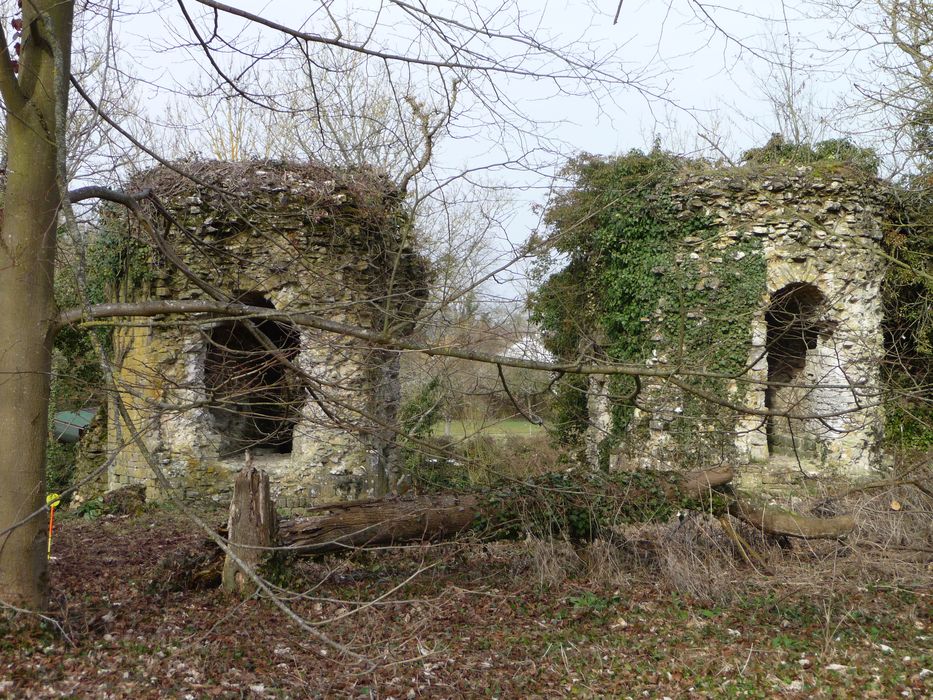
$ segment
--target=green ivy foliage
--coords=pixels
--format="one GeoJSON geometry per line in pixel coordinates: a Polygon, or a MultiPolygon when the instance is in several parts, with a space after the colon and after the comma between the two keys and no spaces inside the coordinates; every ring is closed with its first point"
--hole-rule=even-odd
{"type": "Polygon", "coordinates": [[[401,406],[398,418],[402,433],[409,436],[419,438],[430,436],[434,423],[439,419],[443,396],[443,390],[439,377],[432,377],[412,398],[401,406]]]}
{"type": "MultiPolygon", "coordinates": [[[[529,301],[532,320],[543,329],[549,351],[567,361],[595,351],[616,362],[645,362],[655,351],[666,356],[667,361],[722,374],[698,387],[722,396],[730,377],[738,376],[747,366],[751,315],[760,305],[764,289],[765,269],[758,239],[750,238],[732,242],[713,263],[707,250],[689,245],[686,241],[711,239],[719,232],[703,217],[679,212],[672,198],[674,182],[692,163],[656,148],[648,153],[636,150],[622,156],[608,158],[585,155],[572,160],[563,173],[573,185],[554,199],[544,214],[554,248],[538,267],[539,286],[529,301]],[[553,272],[555,259],[564,265],[553,272]]],[[[616,432],[629,421],[636,385],[631,378],[619,377],[610,382],[616,432]]],[[[693,400],[686,407],[681,434],[685,441],[697,423],[695,416],[716,410],[693,400]]],[[[565,416],[585,420],[585,405],[569,401],[565,416]]],[[[575,432],[566,420],[559,437],[581,434],[582,423],[575,432]]]]}
{"type": "Polygon", "coordinates": [[[890,445],[904,449],[926,450],[933,446],[933,403],[930,398],[933,381],[933,175],[919,174],[908,179],[895,191],[883,244],[890,260],[882,287],[884,310],[884,336],[887,355],[884,370],[887,396],[885,435],[890,445]]]}
{"type": "Polygon", "coordinates": [[[551,537],[577,542],[591,541],[607,534],[621,525],[670,521],[679,510],[694,510],[718,515],[726,511],[729,498],[713,490],[701,497],[686,496],[678,491],[679,476],[651,470],[622,471],[609,473],[570,469],[545,473],[500,489],[486,492],[480,512],[487,514],[474,520],[471,530],[480,536],[517,539],[527,534],[544,538],[551,537]]]}
{"type": "Polygon", "coordinates": [[[556,392],[551,405],[551,421],[554,434],[560,444],[569,445],[581,445],[588,417],[587,408],[587,378],[582,375],[570,375],[564,377],[556,385],[556,392]]]}
{"type": "Polygon", "coordinates": [[[881,160],[874,149],[859,147],[847,139],[830,139],[811,144],[787,143],[779,134],[775,134],[763,147],[750,149],[743,154],[743,160],[750,165],[818,165],[825,168],[834,163],[873,176],[877,175],[881,160]]]}
{"type": "Polygon", "coordinates": [[[153,258],[151,245],[127,234],[125,225],[112,212],[103,216],[100,228],[91,239],[88,245],[86,256],[87,264],[87,294],[92,303],[112,298],[116,288],[124,279],[130,288],[138,289],[151,279],[153,258]]]}
{"type": "Polygon", "coordinates": [[[641,320],[644,310],[659,297],[662,276],[652,271],[658,266],[671,267],[666,254],[670,238],[684,235],[689,229],[671,215],[669,198],[673,175],[680,160],[658,149],[647,154],[635,150],[620,159],[583,155],[571,161],[562,174],[573,182],[573,186],[556,197],[546,211],[545,223],[553,233],[554,250],[567,265],[543,281],[530,300],[533,320],[546,331],[548,349],[563,358],[576,356],[585,340],[596,340],[604,335],[611,339],[612,353],[619,359],[637,356],[646,344],[646,329],[641,320]]]}

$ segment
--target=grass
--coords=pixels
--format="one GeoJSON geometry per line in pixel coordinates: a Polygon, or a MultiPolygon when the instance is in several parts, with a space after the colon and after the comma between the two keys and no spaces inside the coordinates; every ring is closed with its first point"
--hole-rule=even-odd
{"type": "MultiPolygon", "coordinates": [[[[522,418],[493,419],[489,418],[480,418],[476,419],[457,419],[450,422],[450,437],[461,439],[475,435],[483,435],[494,438],[527,437],[545,436],[546,432],[543,426],[534,424],[522,418]]],[[[445,435],[445,422],[441,421],[432,427],[432,435],[439,437],[445,435]]]]}

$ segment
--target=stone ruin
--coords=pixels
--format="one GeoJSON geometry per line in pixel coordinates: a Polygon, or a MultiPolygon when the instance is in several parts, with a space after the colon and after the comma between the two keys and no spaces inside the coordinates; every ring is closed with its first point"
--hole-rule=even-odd
{"type": "MultiPolygon", "coordinates": [[[[885,267],[880,245],[885,197],[880,181],[846,168],[773,168],[769,171],[744,169],[684,175],[674,188],[673,201],[679,217],[704,216],[707,229],[685,239],[678,261],[694,265],[696,291],[710,300],[730,281],[725,265],[751,254],[763,261],[763,283],[751,317],[731,319],[745,326],[748,359],[742,376],[733,377],[718,398],[760,412],[745,414],[707,403],[707,410],[699,412],[689,445],[678,444],[676,425],[682,425],[690,399],[683,390],[660,379],[645,379],[633,417],[611,456],[612,465],[655,466],[682,463],[687,456],[701,465],[734,464],[746,482],[767,488],[785,485],[804,475],[864,476],[881,466],[882,413],[879,375],[883,354],[881,285],[885,267]],[[783,412],[790,416],[767,416],[767,411],[783,412]]],[[[600,443],[612,430],[610,381],[604,376],[594,376],[589,382],[587,453],[591,463],[598,463],[600,443]]],[[[655,349],[646,366],[660,370],[677,368],[676,338],[662,330],[664,318],[660,312],[642,321],[656,326],[655,349]]],[[[683,310],[686,323],[704,324],[705,304],[683,310]]]]}
{"type": "MultiPolygon", "coordinates": [[[[323,501],[381,495],[391,490],[399,467],[393,427],[400,398],[399,353],[368,345],[362,341],[294,324],[287,320],[160,316],[118,324],[112,341],[119,392],[146,446],[180,496],[225,501],[248,448],[254,464],[269,472],[278,506],[290,512],[323,501]]],[[[396,187],[372,171],[332,171],[316,164],[185,162],[182,168],[194,181],[162,166],[134,178],[133,190],[152,189],[175,225],[156,227],[186,269],[168,262],[166,252],[148,244],[149,235],[136,219],[113,217],[108,225],[117,228],[131,243],[114,294],[119,301],[211,299],[203,285],[223,290],[230,299],[287,313],[302,312],[396,337],[409,334],[428,294],[428,266],[412,245],[411,230],[396,187]]],[[[108,408],[107,445],[114,458],[108,474],[108,488],[145,483],[149,497],[165,496],[112,400],[108,408]]]]}

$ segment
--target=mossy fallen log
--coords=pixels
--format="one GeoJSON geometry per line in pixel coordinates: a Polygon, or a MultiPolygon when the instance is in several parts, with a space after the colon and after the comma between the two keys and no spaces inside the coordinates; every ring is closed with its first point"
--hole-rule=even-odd
{"type": "MultiPolygon", "coordinates": [[[[266,484],[262,492],[268,495],[268,483],[259,472],[246,468],[236,481],[229,528],[221,528],[221,534],[230,536],[230,549],[240,561],[227,554],[226,567],[234,571],[245,560],[252,568],[264,562],[272,550],[296,556],[304,556],[452,540],[465,535],[485,540],[521,539],[529,535],[545,538],[555,537],[579,543],[599,539],[614,541],[620,525],[668,521],[682,511],[702,511],[717,517],[749,562],[754,553],[728,523],[731,516],[770,534],[810,539],[843,537],[855,528],[854,519],[847,515],[828,518],[809,517],[756,504],[731,490],[732,469],[722,468],[688,473],[641,471],[608,473],[572,470],[550,473],[476,492],[423,494],[322,505],[311,510],[310,516],[275,522],[267,495],[260,499],[266,506],[257,508],[257,485],[266,484]]],[[[223,559],[221,551],[212,544],[194,560],[199,575],[179,582],[183,585],[196,585],[210,574],[212,582],[218,580],[223,559]]]]}

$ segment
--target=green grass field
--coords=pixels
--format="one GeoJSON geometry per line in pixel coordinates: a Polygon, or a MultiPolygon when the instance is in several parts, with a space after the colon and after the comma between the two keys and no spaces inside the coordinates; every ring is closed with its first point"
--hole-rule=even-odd
{"type": "MultiPolygon", "coordinates": [[[[496,438],[545,436],[544,426],[536,425],[522,418],[495,419],[486,418],[484,419],[457,419],[450,422],[449,431],[449,436],[458,439],[480,434],[496,438]]],[[[445,436],[445,422],[441,421],[434,425],[431,433],[435,436],[445,436]]]]}

